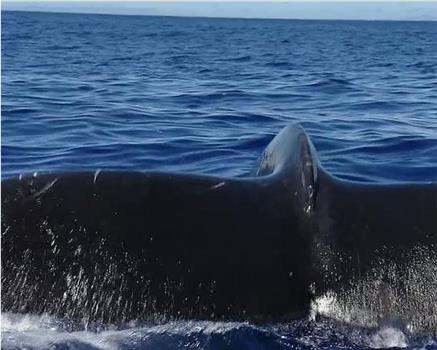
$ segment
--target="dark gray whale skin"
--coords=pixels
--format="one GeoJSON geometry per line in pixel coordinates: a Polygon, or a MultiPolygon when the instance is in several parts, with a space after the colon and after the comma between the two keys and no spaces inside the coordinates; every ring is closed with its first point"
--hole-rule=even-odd
{"type": "Polygon", "coordinates": [[[404,259],[418,247],[424,247],[437,255],[437,184],[365,184],[339,180],[324,171],[304,130],[299,125],[289,125],[280,132],[267,147],[253,176],[246,178],[227,178],[186,174],[99,171],[47,174],[2,180],[2,311],[46,313],[78,319],[111,323],[153,317],[264,321],[277,321],[302,316],[308,312],[312,298],[328,290],[342,287],[366,274],[379,260],[394,262],[401,268],[404,259]]]}

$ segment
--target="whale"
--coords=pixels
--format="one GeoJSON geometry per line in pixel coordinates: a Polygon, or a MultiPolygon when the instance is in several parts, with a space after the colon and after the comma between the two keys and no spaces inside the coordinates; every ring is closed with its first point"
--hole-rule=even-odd
{"type": "Polygon", "coordinates": [[[332,175],[322,167],[309,137],[301,126],[290,123],[266,146],[251,176],[235,178],[184,173],[108,171],[63,172],[22,175],[1,180],[1,263],[2,311],[53,315],[93,322],[114,323],[140,319],[187,319],[268,321],[281,321],[308,315],[314,298],[330,290],[345,290],[370,274],[375,267],[394,266],[401,272],[407,268],[406,264],[421,251],[432,257],[437,255],[437,183],[366,183],[343,180],[332,175]]]}

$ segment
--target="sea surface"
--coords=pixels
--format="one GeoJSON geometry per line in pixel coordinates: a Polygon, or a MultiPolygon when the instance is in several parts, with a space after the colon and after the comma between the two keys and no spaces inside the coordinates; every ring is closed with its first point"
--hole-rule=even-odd
{"type": "MultiPolygon", "coordinates": [[[[344,179],[371,182],[437,182],[437,22],[321,21],[223,19],[2,12],[1,153],[2,178],[37,172],[108,169],[192,172],[242,177],[252,171],[261,152],[276,133],[290,122],[302,123],[316,148],[321,162],[327,170],[344,179]]],[[[122,326],[91,327],[48,316],[3,313],[2,318],[2,348],[10,349],[317,349],[404,347],[427,349],[437,348],[437,336],[410,329],[409,325],[387,317],[377,324],[352,324],[349,315],[329,311],[330,303],[322,300],[313,310],[321,316],[280,324],[223,323],[191,320],[149,323],[140,321],[122,326]]],[[[418,308],[418,317],[427,312],[418,308]]]]}

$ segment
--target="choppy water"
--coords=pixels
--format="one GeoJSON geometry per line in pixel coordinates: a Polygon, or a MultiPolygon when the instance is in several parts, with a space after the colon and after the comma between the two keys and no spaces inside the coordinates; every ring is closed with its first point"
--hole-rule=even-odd
{"type": "MultiPolygon", "coordinates": [[[[7,177],[24,172],[90,169],[119,169],[188,171],[237,176],[249,173],[263,148],[282,127],[291,121],[302,123],[310,135],[326,168],[340,177],[364,181],[436,181],[437,175],[437,22],[384,22],[205,19],[2,12],[2,176],[7,177]]],[[[169,348],[250,349],[401,347],[436,348],[436,338],[409,332],[408,328],[392,322],[375,327],[360,328],[326,318],[319,321],[301,320],[283,325],[183,321],[160,324],[131,324],[122,329],[110,328],[89,330],[65,320],[27,315],[2,314],[2,348],[128,348],[165,349],[169,348]]]]}
{"type": "Polygon", "coordinates": [[[69,324],[47,316],[37,316],[5,314],[2,323],[2,348],[52,349],[171,349],[325,349],[405,348],[430,349],[437,348],[437,342],[430,337],[419,337],[405,334],[400,328],[387,324],[375,329],[362,329],[343,325],[328,319],[324,319],[317,322],[303,321],[295,321],[288,324],[262,326],[233,322],[177,321],[160,324],[132,324],[124,329],[110,328],[87,331],[81,328],[72,330],[69,324]]]}

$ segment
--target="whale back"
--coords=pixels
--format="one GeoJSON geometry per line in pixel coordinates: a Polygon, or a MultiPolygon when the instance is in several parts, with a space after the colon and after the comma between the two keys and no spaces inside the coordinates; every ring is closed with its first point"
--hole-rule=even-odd
{"type": "Polygon", "coordinates": [[[308,216],[313,212],[315,205],[315,199],[317,188],[317,178],[319,161],[313,145],[302,127],[296,124],[292,124],[282,129],[280,133],[276,135],[266,148],[259,159],[254,175],[261,178],[266,181],[285,185],[286,189],[294,199],[295,208],[297,212],[301,211],[304,215],[308,216]]]}

